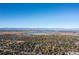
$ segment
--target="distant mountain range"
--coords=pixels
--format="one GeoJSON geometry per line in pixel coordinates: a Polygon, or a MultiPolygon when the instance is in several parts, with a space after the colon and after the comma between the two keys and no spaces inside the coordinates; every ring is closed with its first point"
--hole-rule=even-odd
{"type": "Polygon", "coordinates": [[[68,29],[62,28],[0,28],[0,31],[27,31],[25,30],[30,31],[78,31],[79,33],[79,28],[72,28],[68,29]]]}

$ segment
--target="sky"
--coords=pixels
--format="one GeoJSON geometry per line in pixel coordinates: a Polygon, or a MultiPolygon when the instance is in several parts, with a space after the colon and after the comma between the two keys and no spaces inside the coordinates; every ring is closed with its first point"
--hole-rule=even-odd
{"type": "Polygon", "coordinates": [[[73,4],[75,3],[69,4],[71,3],[67,4],[69,3],[62,3],[64,4],[60,3],[18,3],[20,4],[16,3],[17,4],[13,3],[0,3],[0,28],[79,28],[79,4],[73,4]]]}

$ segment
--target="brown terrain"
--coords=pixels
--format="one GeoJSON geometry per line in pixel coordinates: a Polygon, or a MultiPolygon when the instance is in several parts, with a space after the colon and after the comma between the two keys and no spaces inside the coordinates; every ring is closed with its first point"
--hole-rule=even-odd
{"type": "Polygon", "coordinates": [[[47,35],[42,34],[44,35],[32,35],[28,36],[28,34],[24,35],[21,35],[25,33],[21,32],[0,32],[0,55],[79,55],[79,33],[75,32],[56,32],[46,33],[47,35]]]}
{"type": "Polygon", "coordinates": [[[20,35],[24,33],[22,32],[0,32],[0,35],[6,35],[4,34],[9,35],[20,35]]]}

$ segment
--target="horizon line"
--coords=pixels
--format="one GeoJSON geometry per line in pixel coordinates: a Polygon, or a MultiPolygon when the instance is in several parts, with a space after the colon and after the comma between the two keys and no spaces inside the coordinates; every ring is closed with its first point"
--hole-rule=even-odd
{"type": "MultiPolygon", "coordinates": [[[[39,27],[0,27],[0,28],[39,28],[39,27]]],[[[48,29],[79,29],[79,28],[48,28],[48,29]]],[[[40,28],[45,29],[45,28],[42,28],[41,26],[40,28]]],[[[47,28],[46,29],[47,29],[47,28]]]]}

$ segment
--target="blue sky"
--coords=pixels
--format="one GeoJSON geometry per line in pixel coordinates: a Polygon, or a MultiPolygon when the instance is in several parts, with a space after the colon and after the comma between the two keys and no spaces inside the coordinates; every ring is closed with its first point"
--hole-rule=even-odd
{"type": "Polygon", "coordinates": [[[31,4],[30,3],[28,4],[29,3],[23,4],[10,4],[12,3],[8,4],[4,4],[0,3],[0,28],[6,28],[4,27],[9,28],[79,28],[79,4],[72,4],[74,3],[70,4],[65,3],[61,4],[57,4],[53,3],[49,4],[33,4],[35,3],[31,4]]]}

